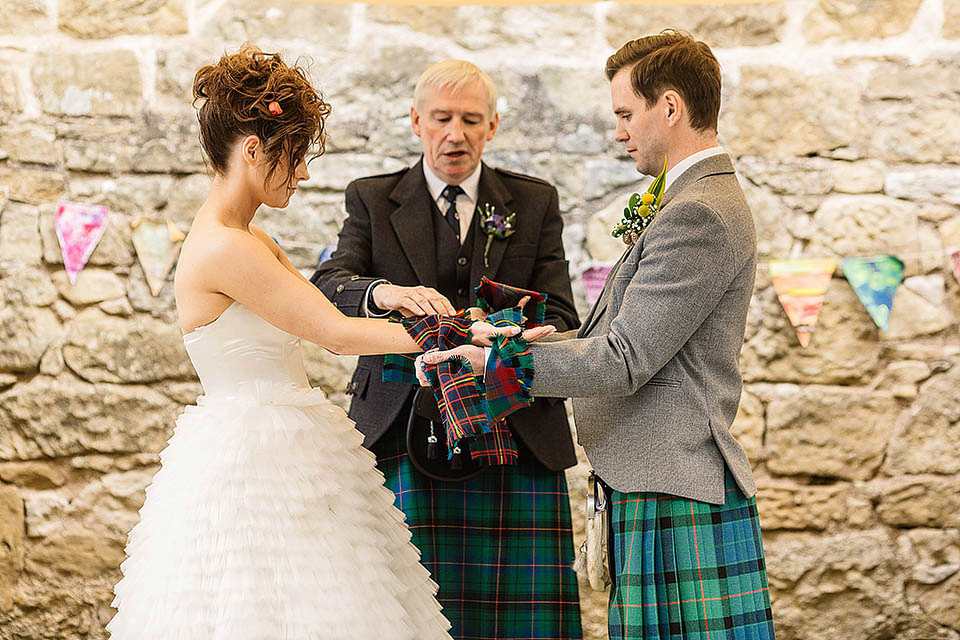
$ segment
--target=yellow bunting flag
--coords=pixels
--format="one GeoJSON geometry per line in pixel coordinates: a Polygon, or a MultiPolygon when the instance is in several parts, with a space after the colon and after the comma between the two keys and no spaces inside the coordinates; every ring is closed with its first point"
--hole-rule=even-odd
{"type": "Polygon", "coordinates": [[[817,320],[824,296],[836,267],[836,261],[827,257],[820,259],[804,259],[774,260],[769,263],[769,269],[778,298],[796,332],[801,346],[807,347],[817,320]]]}
{"type": "Polygon", "coordinates": [[[135,250],[145,275],[149,287],[153,296],[159,295],[168,274],[178,255],[181,243],[185,236],[169,219],[159,220],[139,218],[130,224],[133,229],[132,237],[135,250]]]}

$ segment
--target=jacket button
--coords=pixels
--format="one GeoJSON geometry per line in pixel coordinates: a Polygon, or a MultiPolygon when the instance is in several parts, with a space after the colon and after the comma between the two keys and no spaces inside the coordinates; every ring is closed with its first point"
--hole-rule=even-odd
{"type": "Polygon", "coordinates": [[[352,275],[350,279],[352,281],[358,280],[358,279],[362,276],[354,274],[356,275],[352,275]]]}
{"type": "Polygon", "coordinates": [[[341,284],[336,287],[336,292],[339,293],[343,292],[344,288],[345,288],[343,284],[341,284]]]}
{"type": "Polygon", "coordinates": [[[462,266],[463,266],[468,264],[468,259],[465,257],[460,257],[458,260],[458,264],[462,266]]]}
{"type": "Polygon", "coordinates": [[[464,288],[459,288],[457,291],[458,295],[462,296],[466,294],[466,289],[464,288]]]}

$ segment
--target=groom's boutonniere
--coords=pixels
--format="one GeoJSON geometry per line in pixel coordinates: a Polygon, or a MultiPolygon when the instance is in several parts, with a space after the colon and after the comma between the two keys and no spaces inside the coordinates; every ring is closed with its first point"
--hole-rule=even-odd
{"type": "Polygon", "coordinates": [[[514,222],[516,213],[511,213],[506,216],[502,216],[496,213],[495,207],[489,203],[485,203],[480,211],[482,229],[487,236],[483,257],[484,261],[484,267],[489,267],[488,258],[488,252],[494,238],[506,238],[515,233],[514,222]]]}
{"type": "Polygon", "coordinates": [[[631,195],[628,206],[624,208],[623,218],[612,230],[613,237],[621,237],[627,246],[631,246],[636,243],[640,235],[653,220],[659,209],[664,189],[667,166],[667,160],[665,156],[663,168],[661,172],[642,195],[635,193],[631,195]]]}

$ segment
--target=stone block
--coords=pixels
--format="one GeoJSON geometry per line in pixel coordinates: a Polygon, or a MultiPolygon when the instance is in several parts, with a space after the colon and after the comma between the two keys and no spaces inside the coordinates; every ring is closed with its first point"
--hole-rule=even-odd
{"type": "Polygon", "coordinates": [[[850,97],[859,94],[859,88],[851,79],[832,74],[804,74],[784,67],[747,65],[741,68],[740,82],[726,108],[729,113],[722,115],[725,148],[735,155],[762,155],[778,158],[826,153],[839,147],[846,147],[854,143],[861,125],[862,113],[859,103],[850,97]]]}
{"type": "Polygon", "coordinates": [[[38,204],[54,202],[62,197],[65,183],[63,174],[58,171],[20,168],[0,168],[0,185],[5,185],[9,188],[8,196],[10,200],[31,204],[38,204]]]}
{"type": "Polygon", "coordinates": [[[871,100],[900,100],[913,101],[923,98],[950,99],[960,92],[960,62],[950,57],[940,58],[932,57],[919,64],[911,64],[903,58],[877,60],[864,89],[864,97],[871,100]]]}
{"type": "Polygon", "coordinates": [[[23,548],[24,524],[24,513],[23,502],[18,489],[14,486],[0,484],[0,614],[8,612],[12,609],[14,592],[20,575],[24,567],[23,548]]]}
{"type": "Polygon", "coordinates": [[[46,165],[58,165],[63,157],[52,126],[43,126],[35,124],[19,123],[9,125],[0,130],[0,149],[9,158],[18,162],[30,163],[46,165]]]}
{"type": "Polygon", "coordinates": [[[885,333],[886,338],[892,340],[900,340],[911,339],[927,335],[934,335],[954,327],[955,323],[952,313],[943,305],[938,305],[929,301],[909,288],[901,286],[895,294],[891,311],[889,327],[885,333]]]}
{"type": "Polygon", "coordinates": [[[186,34],[188,29],[187,12],[184,0],[123,0],[106,3],[102,3],[95,0],[62,0],[58,6],[58,29],[72,36],[87,39],[102,39],[125,35],[150,35],[154,36],[186,34]]]}
{"type": "Polygon", "coordinates": [[[13,202],[7,202],[0,212],[0,262],[6,270],[21,270],[24,266],[33,267],[39,267],[42,262],[42,244],[39,229],[39,211],[36,206],[26,205],[13,202]]]}
{"type": "Polygon", "coordinates": [[[767,45],[777,43],[782,38],[787,17],[785,6],[777,2],[711,3],[675,3],[662,2],[641,4],[617,3],[610,7],[606,20],[606,41],[614,50],[628,41],[643,36],[657,34],[663,29],[681,27],[713,48],[767,45]]]}
{"type": "MultiPolygon", "coordinates": [[[[960,385],[960,366],[956,364],[944,373],[932,376],[920,386],[919,394],[908,413],[904,415],[889,446],[883,471],[890,476],[915,475],[928,473],[953,474],[960,472],[960,398],[956,392],[960,385]]],[[[922,375],[922,371],[917,371],[912,377],[922,375]]]]}
{"type": "Polygon", "coordinates": [[[846,502],[849,489],[848,485],[842,484],[823,486],[817,485],[801,485],[787,481],[771,480],[760,480],[758,484],[757,503],[761,526],[764,531],[781,530],[823,530],[843,522],[846,514],[846,502]]]}
{"type": "Polygon", "coordinates": [[[943,30],[943,38],[960,38],[960,0],[943,0],[944,19],[943,30]]]}
{"type": "Polygon", "coordinates": [[[46,349],[61,334],[61,327],[55,314],[50,309],[25,306],[4,305],[0,310],[0,371],[27,371],[36,370],[46,349]]]}
{"type": "MultiPolygon", "coordinates": [[[[891,196],[908,200],[926,200],[932,198],[937,198],[954,205],[960,205],[960,169],[947,166],[907,166],[888,169],[885,179],[884,191],[891,196]]],[[[955,207],[943,209],[946,213],[937,216],[938,219],[957,215],[955,207]]]]}
{"type": "Polygon", "coordinates": [[[890,163],[960,163],[960,129],[958,125],[960,106],[959,100],[931,99],[925,102],[901,101],[882,101],[867,106],[863,113],[865,121],[862,142],[866,155],[890,163]]]}
{"type": "Polygon", "coordinates": [[[960,480],[956,476],[918,475],[870,481],[864,488],[876,505],[876,512],[883,523],[895,527],[960,527],[960,480]]]}
{"type": "Polygon", "coordinates": [[[94,308],[79,314],[70,324],[63,350],[65,365],[82,378],[91,382],[130,382],[147,383],[169,378],[180,379],[193,377],[193,370],[184,348],[179,328],[175,325],[144,316],[127,319],[107,315],[94,308]]]}
{"type": "Polygon", "coordinates": [[[98,52],[81,52],[53,49],[39,53],[32,71],[32,79],[41,106],[46,113],[65,116],[134,116],[143,109],[142,82],[139,60],[131,50],[110,50],[98,52]]]}
{"type": "MultiPolygon", "coordinates": [[[[339,43],[330,47],[342,46],[351,28],[351,5],[347,3],[325,3],[299,2],[295,0],[230,0],[217,8],[218,19],[210,20],[204,25],[199,34],[203,40],[235,42],[296,41],[339,43]]],[[[268,51],[273,51],[277,48],[263,47],[268,51]]]]}
{"type": "Polygon", "coordinates": [[[125,287],[119,277],[111,271],[90,266],[79,273],[76,283],[71,284],[65,271],[58,271],[53,274],[52,278],[61,296],[75,306],[83,306],[120,297],[125,294],[125,287]]]}
{"type": "Polygon", "coordinates": [[[834,178],[834,188],[837,192],[855,194],[879,193],[883,191],[885,178],[885,168],[881,162],[874,160],[862,160],[853,162],[837,162],[833,164],[834,178]]]}
{"type": "Polygon", "coordinates": [[[847,40],[870,40],[876,38],[883,38],[902,34],[909,28],[922,0],[900,0],[896,2],[877,2],[873,0],[819,0],[804,18],[803,25],[803,33],[811,43],[818,43],[828,39],[847,40]]]}
{"type": "Polygon", "coordinates": [[[115,572],[125,557],[122,542],[100,536],[93,536],[79,533],[65,533],[59,536],[46,538],[37,544],[32,546],[27,556],[27,566],[30,571],[35,572],[62,574],[94,578],[108,571],[115,572]]]}
{"type": "Polygon", "coordinates": [[[149,113],[141,119],[120,121],[103,119],[67,121],[58,124],[58,136],[63,142],[65,163],[68,169],[96,173],[164,173],[183,174],[206,171],[198,140],[198,123],[194,116],[149,113]]]}
{"type": "Polygon", "coordinates": [[[843,387],[804,387],[792,398],[771,401],[767,406],[767,421],[766,444],[768,450],[767,465],[772,473],[780,475],[810,475],[852,480],[863,480],[873,477],[883,460],[883,456],[894,429],[900,408],[890,393],[843,387]]]}
{"type": "Polygon", "coordinates": [[[778,637],[800,640],[863,640],[880,637],[893,637],[882,633],[896,622],[896,618],[906,605],[903,593],[904,580],[896,561],[895,549],[886,531],[878,529],[829,535],[787,532],[764,536],[768,573],[774,597],[774,617],[778,637]]]}
{"type": "Polygon", "coordinates": [[[730,428],[730,432],[744,448],[753,466],[757,465],[764,458],[763,439],[765,430],[764,407],[762,403],[756,396],[746,390],[742,392],[737,414],[733,423],[730,428]]]}
{"type": "Polygon", "coordinates": [[[22,488],[43,490],[63,486],[67,480],[67,474],[61,464],[57,462],[27,461],[29,462],[8,462],[0,463],[0,480],[22,488]]]}
{"type": "Polygon", "coordinates": [[[14,387],[0,395],[0,460],[21,460],[100,453],[155,452],[163,448],[170,435],[177,407],[162,395],[145,386],[129,385],[90,384],[69,379],[52,379],[38,376],[14,387]]]}
{"type": "Polygon", "coordinates": [[[838,268],[844,257],[888,253],[904,255],[905,275],[914,275],[921,270],[916,256],[920,248],[919,226],[915,208],[907,202],[882,195],[843,195],[828,196],[814,215],[813,220],[816,230],[809,245],[807,254],[812,256],[835,257],[838,261],[838,268]]]}
{"type": "Polygon", "coordinates": [[[9,36],[19,36],[23,34],[39,35],[46,31],[48,23],[47,16],[47,6],[45,2],[34,0],[5,0],[3,10],[0,14],[0,35],[9,36]]]}

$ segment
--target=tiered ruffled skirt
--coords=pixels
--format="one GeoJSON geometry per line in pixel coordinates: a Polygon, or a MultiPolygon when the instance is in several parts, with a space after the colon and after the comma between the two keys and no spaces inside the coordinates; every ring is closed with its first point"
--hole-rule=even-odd
{"type": "Polygon", "coordinates": [[[329,403],[320,390],[308,391],[258,384],[241,396],[217,399],[202,397],[184,412],[166,449],[161,454],[162,467],[148,487],[140,521],[130,533],[122,579],[115,587],[117,613],[107,628],[115,640],[314,640],[449,640],[448,626],[434,597],[437,588],[424,569],[391,491],[383,486],[383,475],[374,467],[375,457],[361,446],[362,437],[341,409],[329,403]]]}

